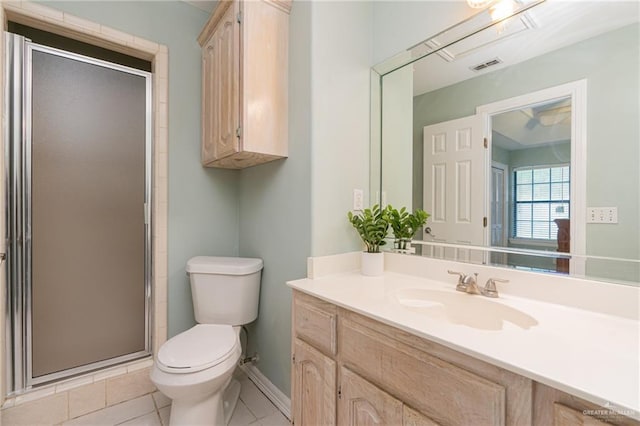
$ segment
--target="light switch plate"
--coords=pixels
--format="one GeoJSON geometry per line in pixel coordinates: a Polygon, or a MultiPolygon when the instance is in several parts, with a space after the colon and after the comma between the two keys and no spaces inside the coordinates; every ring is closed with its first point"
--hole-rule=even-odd
{"type": "Polygon", "coordinates": [[[353,210],[358,210],[360,211],[364,209],[364,191],[361,189],[354,189],[353,192],[353,210]]]}
{"type": "Polygon", "coordinates": [[[617,207],[587,207],[587,223],[594,223],[617,224],[618,222],[618,214],[617,207]]]}

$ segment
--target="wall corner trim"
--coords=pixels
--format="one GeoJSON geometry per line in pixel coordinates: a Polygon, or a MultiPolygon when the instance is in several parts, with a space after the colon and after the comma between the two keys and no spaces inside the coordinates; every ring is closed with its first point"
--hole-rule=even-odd
{"type": "Polygon", "coordinates": [[[254,365],[245,364],[240,368],[246,373],[248,377],[269,400],[291,421],[291,400],[279,389],[254,365]]]}

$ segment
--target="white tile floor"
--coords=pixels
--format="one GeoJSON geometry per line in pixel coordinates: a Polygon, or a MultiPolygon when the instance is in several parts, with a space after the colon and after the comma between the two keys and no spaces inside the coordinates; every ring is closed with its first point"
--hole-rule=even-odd
{"type": "MultiPolygon", "coordinates": [[[[170,400],[159,392],[153,393],[88,414],[63,423],[63,426],[112,426],[116,425],[137,426],[165,426],[169,425],[170,407],[170,400]]],[[[262,393],[245,375],[238,378],[242,384],[240,397],[233,415],[228,426],[289,426],[289,421],[262,393]]]]}

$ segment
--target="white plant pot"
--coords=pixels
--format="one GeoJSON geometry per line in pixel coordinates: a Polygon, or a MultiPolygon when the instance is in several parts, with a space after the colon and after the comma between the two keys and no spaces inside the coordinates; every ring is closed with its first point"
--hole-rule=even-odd
{"type": "Polygon", "coordinates": [[[384,256],[383,252],[375,253],[362,252],[361,263],[361,271],[362,275],[369,276],[379,276],[383,274],[384,270],[384,256]]]}

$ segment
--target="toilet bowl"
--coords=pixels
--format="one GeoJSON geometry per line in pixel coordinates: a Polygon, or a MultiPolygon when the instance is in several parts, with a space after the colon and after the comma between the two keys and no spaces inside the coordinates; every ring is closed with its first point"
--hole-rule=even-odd
{"type": "Polygon", "coordinates": [[[241,354],[241,349],[238,336],[240,328],[222,325],[197,325],[167,341],[161,348],[151,374],[151,379],[162,393],[172,400],[170,425],[227,425],[239,396],[240,384],[236,381],[232,385],[232,376],[241,354]]]}
{"type": "Polygon", "coordinates": [[[186,270],[190,277],[195,317],[197,325],[171,338],[160,347],[151,372],[151,380],[162,393],[172,399],[170,426],[212,425],[221,426],[228,424],[240,394],[240,383],[232,377],[242,352],[239,336],[241,326],[255,320],[257,316],[259,289],[262,266],[262,259],[196,257],[189,260],[186,270]]]}

